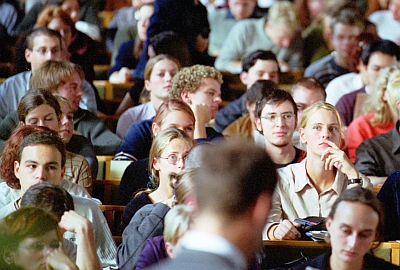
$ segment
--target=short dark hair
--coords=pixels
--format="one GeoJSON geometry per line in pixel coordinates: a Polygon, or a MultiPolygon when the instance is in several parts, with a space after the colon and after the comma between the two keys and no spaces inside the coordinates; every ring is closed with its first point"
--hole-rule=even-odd
{"type": "Polygon", "coordinates": [[[273,89],[272,91],[266,92],[266,93],[257,103],[255,113],[255,118],[260,118],[263,109],[264,109],[265,105],[270,103],[275,104],[280,104],[286,101],[289,101],[292,105],[294,110],[294,114],[297,115],[297,107],[295,102],[292,97],[287,91],[280,89],[273,89]]]}
{"type": "Polygon", "coordinates": [[[190,52],[189,47],[186,41],[173,31],[166,31],[158,34],[154,36],[149,39],[149,43],[153,48],[156,54],[157,55],[161,54],[165,54],[178,60],[182,66],[186,67],[191,65],[190,52]]]}
{"type": "Polygon", "coordinates": [[[72,196],[63,188],[52,183],[48,182],[32,185],[24,194],[21,199],[21,207],[31,206],[40,208],[49,212],[53,214],[60,220],[65,211],[74,210],[74,204],[72,196]]]}
{"type": "Polygon", "coordinates": [[[23,96],[18,105],[17,111],[18,113],[18,121],[25,122],[26,117],[29,113],[31,111],[41,105],[46,104],[52,107],[59,118],[62,114],[60,106],[56,98],[52,94],[49,90],[38,88],[29,90],[24,96],[23,96]]]}
{"type": "Polygon", "coordinates": [[[380,202],[371,190],[366,189],[361,187],[355,187],[346,190],[339,196],[332,206],[331,210],[328,216],[333,220],[338,206],[340,202],[351,202],[360,203],[370,207],[377,213],[379,218],[378,225],[376,231],[378,235],[378,240],[379,242],[383,241],[384,233],[383,235],[384,223],[383,209],[380,202]]]}
{"type": "Polygon", "coordinates": [[[60,152],[61,156],[61,166],[64,167],[66,162],[66,153],[65,146],[60,137],[57,135],[49,131],[35,131],[28,135],[22,140],[18,150],[17,159],[18,162],[22,161],[21,160],[22,151],[23,151],[25,147],[29,146],[42,145],[49,145],[54,147],[60,152]]]}
{"type": "Polygon", "coordinates": [[[34,39],[39,36],[45,36],[58,38],[59,42],[60,42],[60,46],[62,46],[61,35],[58,31],[53,30],[46,27],[40,27],[35,29],[34,29],[29,32],[28,33],[26,39],[26,48],[30,50],[34,49],[33,48],[34,39]]]}
{"type": "Polygon", "coordinates": [[[202,142],[204,143],[199,143],[193,146],[189,151],[185,159],[185,169],[200,167],[202,164],[203,159],[204,161],[204,153],[206,149],[214,147],[214,144],[213,144],[209,142],[202,142]]]}
{"type": "Polygon", "coordinates": [[[193,179],[199,211],[211,211],[216,213],[227,219],[235,219],[239,215],[246,213],[251,206],[252,207],[262,193],[269,193],[272,197],[277,181],[277,175],[275,165],[271,160],[265,150],[255,145],[254,143],[238,139],[221,143],[210,148],[205,149],[205,158],[202,163],[202,166],[194,169],[193,179]]]}
{"type": "Polygon", "coordinates": [[[361,59],[364,65],[368,65],[370,57],[374,52],[380,52],[384,54],[387,54],[391,56],[395,56],[397,60],[400,60],[400,47],[396,44],[393,42],[389,40],[375,40],[365,45],[361,53],[361,59]]]}
{"type": "Polygon", "coordinates": [[[258,59],[259,60],[270,60],[275,61],[279,70],[279,64],[275,54],[271,51],[260,50],[256,50],[256,51],[250,53],[245,56],[242,60],[242,71],[247,72],[248,72],[251,67],[254,66],[258,59]]]}
{"type": "Polygon", "coordinates": [[[246,101],[250,104],[254,104],[258,101],[262,99],[262,97],[266,95],[266,93],[277,88],[277,86],[273,81],[269,80],[258,80],[252,85],[246,93],[246,101]]]}

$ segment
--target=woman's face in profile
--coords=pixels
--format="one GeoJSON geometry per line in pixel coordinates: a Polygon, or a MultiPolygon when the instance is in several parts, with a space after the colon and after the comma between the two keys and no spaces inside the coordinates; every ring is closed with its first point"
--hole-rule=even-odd
{"type": "Polygon", "coordinates": [[[329,232],[332,249],[331,262],[331,266],[334,259],[337,262],[343,262],[351,265],[353,263],[362,262],[364,256],[369,250],[372,242],[376,240],[377,228],[379,220],[379,215],[371,207],[359,202],[342,201],[338,205],[333,219],[327,217],[326,225],[329,232]]]}
{"type": "Polygon", "coordinates": [[[39,237],[29,237],[21,241],[16,251],[10,253],[10,259],[13,264],[27,270],[47,270],[46,265],[47,257],[53,250],[58,248],[60,244],[56,230],[52,230],[39,237]]]}

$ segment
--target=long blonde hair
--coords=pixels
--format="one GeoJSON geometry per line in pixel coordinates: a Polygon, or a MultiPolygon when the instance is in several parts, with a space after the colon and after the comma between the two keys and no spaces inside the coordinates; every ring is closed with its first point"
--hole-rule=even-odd
{"type": "Polygon", "coordinates": [[[384,93],[385,93],[390,76],[396,71],[400,70],[400,62],[396,62],[382,69],[379,74],[375,82],[371,87],[371,90],[365,106],[364,113],[372,112],[373,116],[370,120],[372,126],[378,126],[385,125],[391,122],[392,118],[390,110],[388,103],[383,100],[384,93]]]}

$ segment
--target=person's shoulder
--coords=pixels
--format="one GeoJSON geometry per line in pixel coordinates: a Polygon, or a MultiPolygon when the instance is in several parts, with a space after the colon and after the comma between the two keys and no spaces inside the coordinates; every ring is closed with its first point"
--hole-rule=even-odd
{"type": "Polygon", "coordinates": [[[391,270],[400,269],[400,267],[396,265],[390,263],[380,258],[378,258],[372,255],[367,253],[364,257],[364,266],[365,264],[366,268],[363,268],[368,270],[371,269],[380,269],[391,270]]]}
{"type": "Polygon", "coordinates": [[[5,183],[7,182],[0,182],[0,208],[1,208],[7,205],[20,197],[20,190],[17,190],[10,187],[5,183]]]}
{"type": "Polygon", "coordinates": [[[316,72],[322,67],[327,65],[333,58],[334,57],[330,54],[322,58],[317,61],[316,61],[308,66],[305,71],[305,76],[307,76],[311,75],[316,72]]]}
{"type": "Polygon", "coordinates": [[[133,123],[129,128],[127,134],[132,134],[132,132],[137,133],[135,132],[142,131],[150,131],[151,133],[151,127],[153,120],[154,119],[145,119],[143,120],[139,120],[133,123]]]}
{"type": "MultiPolygon", "coordinates": [[[[121,49],[123,49],[132,48],[134,44],[135,40],[134,39],[131,39],[127,40],[121,43],[120,48],[121,49]]],[[[130,29],[131,26],[126,27],[129,29],[130,29]]]]}
{"type": "Polygon", "coordinates": [[[329,264],[329,259],[331,252],[326,252],[312,259],[310,259],[305,262],[298,264],[298,265],[291,268],[289,269],[297,270],[301,270],[305,269],[309,266],[314,267],[317,269],[329,269],[328,262],[329,264]]]}
{"type": "Polygon", "coordinates": [[[379,10],[374,12],[368,17],[368,21],[369,20],[373,22],[377,22],[385,18],[389,18],[391,15],[390,11],[388,10],[379,10]]]}
{"type": "Polygon", "coordinates": [[[277,173],[279,178],[280,178],[280,182],[285,183],[294,182],[295,177],[300,174],[301,171],[305,171],[305,160],[304,158],[301,162],[287,165],[287,166],[277,169],[277,173]]]}
{"type": "Polygon", "coordinates": [[[70,194],[73,199],[75,208],[79,208],[91,210],[96,209],[96,210],[99,209],[99,204],[97,204],[94,200],[90,198],[84,197],[75,194],[71,194],[70,192],[70,194]]]}
{"type": "Polygon", "coordinates": [[[0,88],[2,88],[6,86],[10,84],[21,83],[19,82],[24,82],[28,83],[31,75],[31,71],[25,71],[16,74],[12,76],[7,78],[1,85],[0,88]],[[3,87],[1,87],[2,85],[3,87]]]}

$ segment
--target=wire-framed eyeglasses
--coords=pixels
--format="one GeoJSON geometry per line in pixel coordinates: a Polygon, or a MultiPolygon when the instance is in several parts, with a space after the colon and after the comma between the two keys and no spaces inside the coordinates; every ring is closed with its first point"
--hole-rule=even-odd
{"type": "Polygon", "coordinates": [[[186,156],[185,156],[181,158],[180,159],[177,155],[173,154],[172,154],[167,157],[162,157],[160,156],[159,158],[165,159],[167,160],[169,164],[176,165],[181,159],[184,162],[186,158],[186,156]]]}
{"type": "Polygon", "coordinates": [[[266,119],[271,122],[277,122],[278,118],[280,118],[285,122],[291,122],[295,119],[296,115],[293,113],[288,112],[286,113],[282,113],[281,115],[275,114],[268,114],[264,116],[259,117],[265,119],[266,119]]]}

